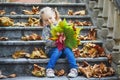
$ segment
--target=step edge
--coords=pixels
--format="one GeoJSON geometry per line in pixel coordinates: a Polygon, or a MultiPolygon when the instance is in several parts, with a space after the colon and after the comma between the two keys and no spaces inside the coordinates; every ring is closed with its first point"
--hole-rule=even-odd
{"type": "MultiPolygon", "coordinates": [[[[21,26],[14,26],[2,27],[1,25],[0,30],[0,31],[3,30],[42,30],[44,28],[41,26],[36,27],[32,26],[23,27],[21,26]]],[[[97,28],[96,26],[75,26],[83,29],[86,29],[97,28]]]]}
{"type": "MultiPolygon", "coordinates": [[[[27,18],[32,17],[39,18],[39,15],[27,15],[21,14],[23,15],[4,15],[0,16],[0,17],[4,17],[15,18],[27,18]]],[[[74,16],[64,15],[60,15],[61,18],[90,18],[90,15],[80,16],[74,16]]]]}
{"type": "Polygon", "coordinates": [[[32,5],[37,6],[57,6],[55,5],[60,6],[85,6],[86,8],[86,4],[84,3],[29,3],[17,2],[13,3],[7,2],[1,2],[0,5],[5,5],[3,6],[8,5],[16,5],[29,6],[34,6],[32,5]]]}
{"type": "MultiPolygon", "coordinates": [[[[48,79],[48,80],[51,80],[52,79],[55,80],[56,79],[57,80],[57,79],[63,79],[63,80],[73,80],[73,78],[68,78],[67,76],[60,76],[60,77],[56,76],[54,78],[48,78],[48,77],[35,77],[35,76],[19,76],[14,78],[9,78],[4,80],[17,80],[18,79],[20,80],[20,78],[22,78],[22,80],[28,80],[29,79],[32,80],[33,77],[33,80],[39,79],[39,80],[43,80],[44,79],[46,80],[48,79]],[[24,78],[24,79],[23,79],[24,78]]],[[[114,76],[109,76],[110,77],[94,78],[92,77],[92,78],[87,78],[85,76],[80,76],[80,75],[75,78],[74,78],[75,80],[118,80],[118,77],[115,75],[114,76]]]]}
{"type": "MultiPolygon", "coordinates": [[[[29,41],[21,41],[15,40],[17,41],[0,41],[0,45],[31,45],[35,44],[33,45],[37,44],[37,45],[44,44],[47,42],[43,40],[29,41]],[[38,43],[39,43],[40,44],[38,44],[38,43]]],[[[88,40],[86,41],[79,41],[83,44],[84,43],[89,43],[87,42],[94,43],[103,43],[102,40],[95,40],[93,41],[89,40],[91,41],[88,40]]]]}
{"type": "MultiPolygon", "coordinates": [[[[39,63],[48,63],[49,59],[50,58],[44,59],[33,59],[21,58],[17,59],[9,58],[0,58],[0,64],[23,64],[30,63],[28,64],[39,63]]],[[[88,62],[102,62],[100,61],[107,62],[108,61],[107,57],[99,57],[97,58],[76,58],[76,61],[79,62],[87,61],[88,62]]],[[[68,62],[67,59],[63,58],[65,59],[60,59],[56,62],[59,63],[64,63],[68,62]]]]}

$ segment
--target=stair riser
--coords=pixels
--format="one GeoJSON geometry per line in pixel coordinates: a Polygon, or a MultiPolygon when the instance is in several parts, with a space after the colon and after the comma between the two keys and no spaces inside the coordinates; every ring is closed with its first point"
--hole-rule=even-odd
{"type": "MultiPolygon", "coordinates": [[[[3,29],[0,29],[0,36],[8,37],[8,40],[21,40],[21,37],[27,35],[31,35],[33,33],[37,33],[35,34],[41,35],[42,33],[42,29],[38,28],[34,29],[33,30],[31,26],[31,29],[26,29],[16,28],[18,29],[14,28],[7,28],[7,27],[3,29]]],[[[90,29],[82,29],[80,33],[80,35],[87,35],[87,34],[90,29]]]]}
{"type": "Polygon", "coordinates": [[[0,57],[4,56],[5,57],[10,56],[16,51],[23,50],[29,53],[33,53],[31,52],[33,51],[35,47],[44,49],[44,45],[42,45],[38,43],[39,44],[35,44],[21,45],[4,45],[6,46],[0,45],[0,57]]]}
{"type": "MultiPolygon", "coordinates": [[[[31,52],[33,51],[35,47],[39,48],[43,48],[41,49],[45,50],[45,46],[44,48],[45,44],[43,43],[35,41],[37,42],[33,43],[34,42],[28,43],[27,41],[25,42],[20,43],[16,41],[17,42],[11,42],[1,43],[0,46],[0,57],[4,56],[5,57],[11,56],[15,51],[23,50],[29,53],[33,53],[31,52]]],[[[81,45],[79,47],[81,50],[84,44],[82,42],[81,45]]],[[[97,44],[101,46],[102,46],[102,43],[95,43],[97,44]]],[[[94,43],[94,42],[93,41],[93,43],[94,43]]]]}
{"type": "MultiPolygon", "coordinates": [[[[18,75],[19,76],[21,76],[32,75],[31,71],[33,70],[33,64],[23,64],[25,65],[21,64],[22,65],[18,64],[13,65],[15,64],[10,64],[8,65],[1,65],[0,68],[1,69],[3,73],[8,74],[14,73],[18,75]]],[[[59,70],[60,69],[64,69],[67,73],[68,69],[68,64],[60,64],[62,63],[56,65],[55,69],[59,70]]],[[[39,64],[41,65],[39,66],[46,67],[47,64],[39,64]]]]}
{"type": "Polygon", "coordinates": [[[14,4],[15,3],[11,4],[0,4],[1,5],[0,10],[5,10],[6,12],[6,14],[10,14],[11,11],[14,11],[18,14],[23,14],[23,11],[21,10],[31,10],[34,5],[35,7],[39,6],[39,10],[44,7],[48,6],[52,8],[58,8],[56,9],[60,12],[59,13],[64,15],[67,14],[69,9],[74,10],[72,11],[86,10],[86,5],[84,4],[52,4],[54,5],[48,4],[23,4],[23,3],[18,5],[18,3],[14,4]]]}
{"type": "MultiPolygon", "coordinates": [[[[89,17],[81,18],[79,17],[78,19],[77,17],[73,18],[62,17],[63,20],[64,18],[68,21],[72,20],[72,21],[76,20],[83,21],[81,22],[86,21],[90,21],[92,23],[91,19],[89,17]]],[[[25,18],[21,17],[23,18],[18,17],[14,18],[10,18],[14,20],[14,23],[21,22],[28,22],[29,17],[25,18]]],[[[39,17],[36,18],[39,19],[39,17]]]]}
{"type": "MultiPolygon", "coordinates": [[[[9,74],[14,73],[18,75],[19,76],[25,76],[32,75],[31,72],[33,69],[33,64],[26,63],[24,64],[14,64],[10,63],[12,64],[8,64],[2,65],[0,67],[1,71],[5,74],[9,74]]],[[[57,63],[55,66],[55,70],[57,70],[64,69],[66,73],[68,73],[70,68],[69,69],[69,64],[65,62],[63,63],[57,63]]],[[[39,63],[41,64],[37,64],[39,65],[45,68],[46,68],[47,64],[48,63],[39,63]]],[[[92,62],[92,63],[89,64],[95,64],[96,63],[96,64],[101,62],[92,62]]],[[[107,63],[105,62],[104,62],[105,64],[107,63]]],[[[80,64],[81,64],[81,63],[80,62],[80,64]]]]}
{"type": "Polygon", "coordinates": [[[21,40],[21,37],[27,35],[31,35],[33,33],[37,33],[35,34],[41,35],[42,33],[42,31],[40,30],[16,30],[12,29],[14,30],[5,30],[0,32],[0,36],[8,37],[9,40],[21,40]]]}

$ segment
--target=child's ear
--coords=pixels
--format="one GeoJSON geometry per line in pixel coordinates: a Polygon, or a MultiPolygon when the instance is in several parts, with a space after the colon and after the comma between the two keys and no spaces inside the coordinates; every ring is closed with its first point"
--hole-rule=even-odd
{"type": "Polygon", "coordinates": [[[58,21],[60,18],[59,12],[58,12],[57,8],[54,9],[55,13],[55,19],[58,21]]]}

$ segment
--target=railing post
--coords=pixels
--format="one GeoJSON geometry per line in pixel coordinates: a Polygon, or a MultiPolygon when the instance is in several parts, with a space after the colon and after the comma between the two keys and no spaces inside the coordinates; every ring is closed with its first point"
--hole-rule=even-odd
{"type": "Polygon", "coordinates": [[[98,0],[98,5],[99,13],[97,19],[97,26],[100,30],[103,23],[102,13],[103,11],[103,1],[105,0],[98,0]]]}
{"type": "Polygon", "coordinates": [[[97,22],[97,17],[99,12],[98,5],[98,0],[96,0],[96,3],[93,9],[92,17],[94,20],[95,26],[97,23],[96,20],[97,22]]]}
{"type": "Polygon", "coordinates": [[[108,18],[107,23],[108,33],[105,44],[105,47],[109,54],[110,52],[111,54],[114,44],[115,44],[113,39],[113,35],[114,21],[114,16],[115,8],[112,0],[108,0],[108,8],[109,6],[108,14],[108,18]]]}
{"type": "Polygon", "coordinates": [[[102,39],[106,40],[105,39],[107,38],[108,32],[107,24],[108,16],[108,8],[109,10],[108,4],[108,0],[104,0],[103,7],[103,11],[102,16],[104,21],[101,29],[101,35],[102,39]]]}

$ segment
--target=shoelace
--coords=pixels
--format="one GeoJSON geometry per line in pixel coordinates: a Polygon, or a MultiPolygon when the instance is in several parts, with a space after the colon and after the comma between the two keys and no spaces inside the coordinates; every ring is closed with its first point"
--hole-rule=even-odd
{"type": "Polygon", "coordinates": [[[70,73],[77,73],[77,70],[73,69],[72,70],[71,68],[70,73]]]}
{"type": "Polygon", "coordinates": [[[50,69],[46,71],[48,72],[46,73],[50,72],[48,73],[54,73],[54,71],[50,69]]]}

